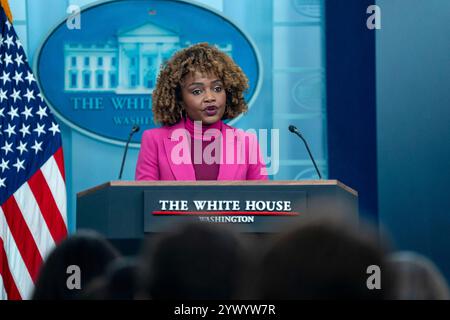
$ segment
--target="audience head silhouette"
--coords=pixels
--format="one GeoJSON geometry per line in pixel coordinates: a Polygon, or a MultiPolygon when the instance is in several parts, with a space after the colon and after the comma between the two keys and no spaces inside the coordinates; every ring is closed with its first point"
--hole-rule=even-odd
{"type": "Polygon", "coordinates": [[[83,298],[90,300],[132,300],[136,298],[137,284],[137,265],[134,259],[130,258],[121,258],[113,261],[106,270],[104,276],[99,277],[92,281],[86,290],[83,298]]]}
{"type": "Polygon", "coordinates": [[[256,292],[258,298],[269,299],[384,299],[389,288],[389,271],[386,267],[383,251],[377,243],[377,239],[374,233],[347,221],[336,218],[322,216],[317,218],[307,219],[292,229],[280,234],[264,254],[259,264],[260,271],[258,278],[256,292]],[[368,278],[372,275],[367,273],[368,266],[377,265],[383,272],[383,282],[380,290],[375,289],[370,290],[367,285],[368,278]]]}
{"type": "Polygon", "coordinates": [[[156,242],[155,246],[147,245],[144,250],[142,258],[143,294],[154,299],[228,299],[233,298],[241,280],[240,275],[244,264],[243,254],[240,240],[236,235],[226,228],[217,225],[192,223],[184,225],[164,235],[156,242]]]}
{"type": "Polygon", "coordinates": [[[49,255],[41,269],[39,277],[37,281],[33,295],[33,299],[38,300],[54,300],[79,299],[86,288],[92,280],[104,273],[109,263],[120,256],[113,246],[101,235],[93,231],[80,231],[61,242],[49,255]],[[78,287],[76,276],[77,272],[80,276],[78,287]],[[68,278],[74,276],[72,280],[68,278]]]}
{"type": "Polygon", "coordinates": [[[434,263],[426,257],[417,253],[404,251],[406,252],[397,252],[392,254],[387,258],[393,269],[396,281],[396,285],[393,294],[392,299],[403,300],[446,300],[450,299],[448,286],[444,277],[434,263]]]}

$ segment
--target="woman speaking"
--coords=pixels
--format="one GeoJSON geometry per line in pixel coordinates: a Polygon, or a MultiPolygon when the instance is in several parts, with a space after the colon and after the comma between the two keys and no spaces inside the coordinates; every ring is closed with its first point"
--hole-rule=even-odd
{"type": "Polygon", "coordinates": [[[248,133],[225,124],[222,120],[234,118],[247,111],[247,105],[244,99],[244,92],[248,87],[248,79],[242,71],[228,55],[205,43],[201,43],[179,51],[164,65],[159,75],[153,95],[152,111],[156,122],[162,124],[163,127],[147,130],[143,134],[136,169],[136,180],[268,180],[267,172],[255,134],[248,133]]]}

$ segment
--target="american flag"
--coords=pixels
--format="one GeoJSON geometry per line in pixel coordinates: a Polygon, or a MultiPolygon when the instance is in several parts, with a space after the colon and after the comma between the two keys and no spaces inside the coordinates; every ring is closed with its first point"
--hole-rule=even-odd
{"type": "Polygon", "coordinates": [[[4,10],[0,6],[0,26],[1,30],[0,43],[0,299],[27,299],[31,296],[41,265],[54,246],[67,236],[66,195],[62,145],[60,130],[42,96],[26,58],[25,53],[12,25],[6,16],[4,10]]]}

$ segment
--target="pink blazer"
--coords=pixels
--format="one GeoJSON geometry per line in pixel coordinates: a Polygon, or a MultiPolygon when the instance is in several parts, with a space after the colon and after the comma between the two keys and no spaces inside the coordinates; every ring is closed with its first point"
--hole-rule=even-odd
{"type": "MultiPolygon", "coordinates": [[[[194,168],[191,162],[190,147],[190,140],[186,134],[182,135],[176,134],[184,131],[173,132],[178,129],[184,129],[184,120],[172,126],[166,126],[144,131],[137,163],[135,176],[136,180],[196,180],[194,168]],[[171,160],[173,151],[177,154],[181,147],[184,150],[188,150],[188,154],[183,155],[183,163],[175,163],[171,160]],[[173,138],[175,135],[178,139],[173,138]]],[[[227,137],[225,130],[232,130],[233,133],[232,138],[223,138],[221,141],[221,155],[222,159],[217,180],[268,180],[266,167],[262,158],[256,135],[247,133],[227,125],[224,123],[222,126],[222,137],[227,137]],[[227,158],[227,150],[235,151],[227,158]],[[242,157],[240,161],[237,161],[238,154],[242,157]]]]}

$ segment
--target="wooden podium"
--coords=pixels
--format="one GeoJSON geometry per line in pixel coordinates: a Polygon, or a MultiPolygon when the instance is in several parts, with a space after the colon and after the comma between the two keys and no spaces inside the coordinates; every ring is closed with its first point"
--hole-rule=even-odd
{"type": "Polygon", "coordinates": [[[237,231],[247,233],[272,233],[280,230],[303,216],[322,213],[335,214],[344,214],[358,216],[358,193],[337,180],[310,180],[308,181],[177,181],[111,181],[81,192],[77,194],[77,229],[93,229],[104,235],[123,251],[128,251],[126,247],[135,247],[145,235],[163,232],[175,224],[191,219],[208,223],[221,223],[232,224],[237,231]]]}

